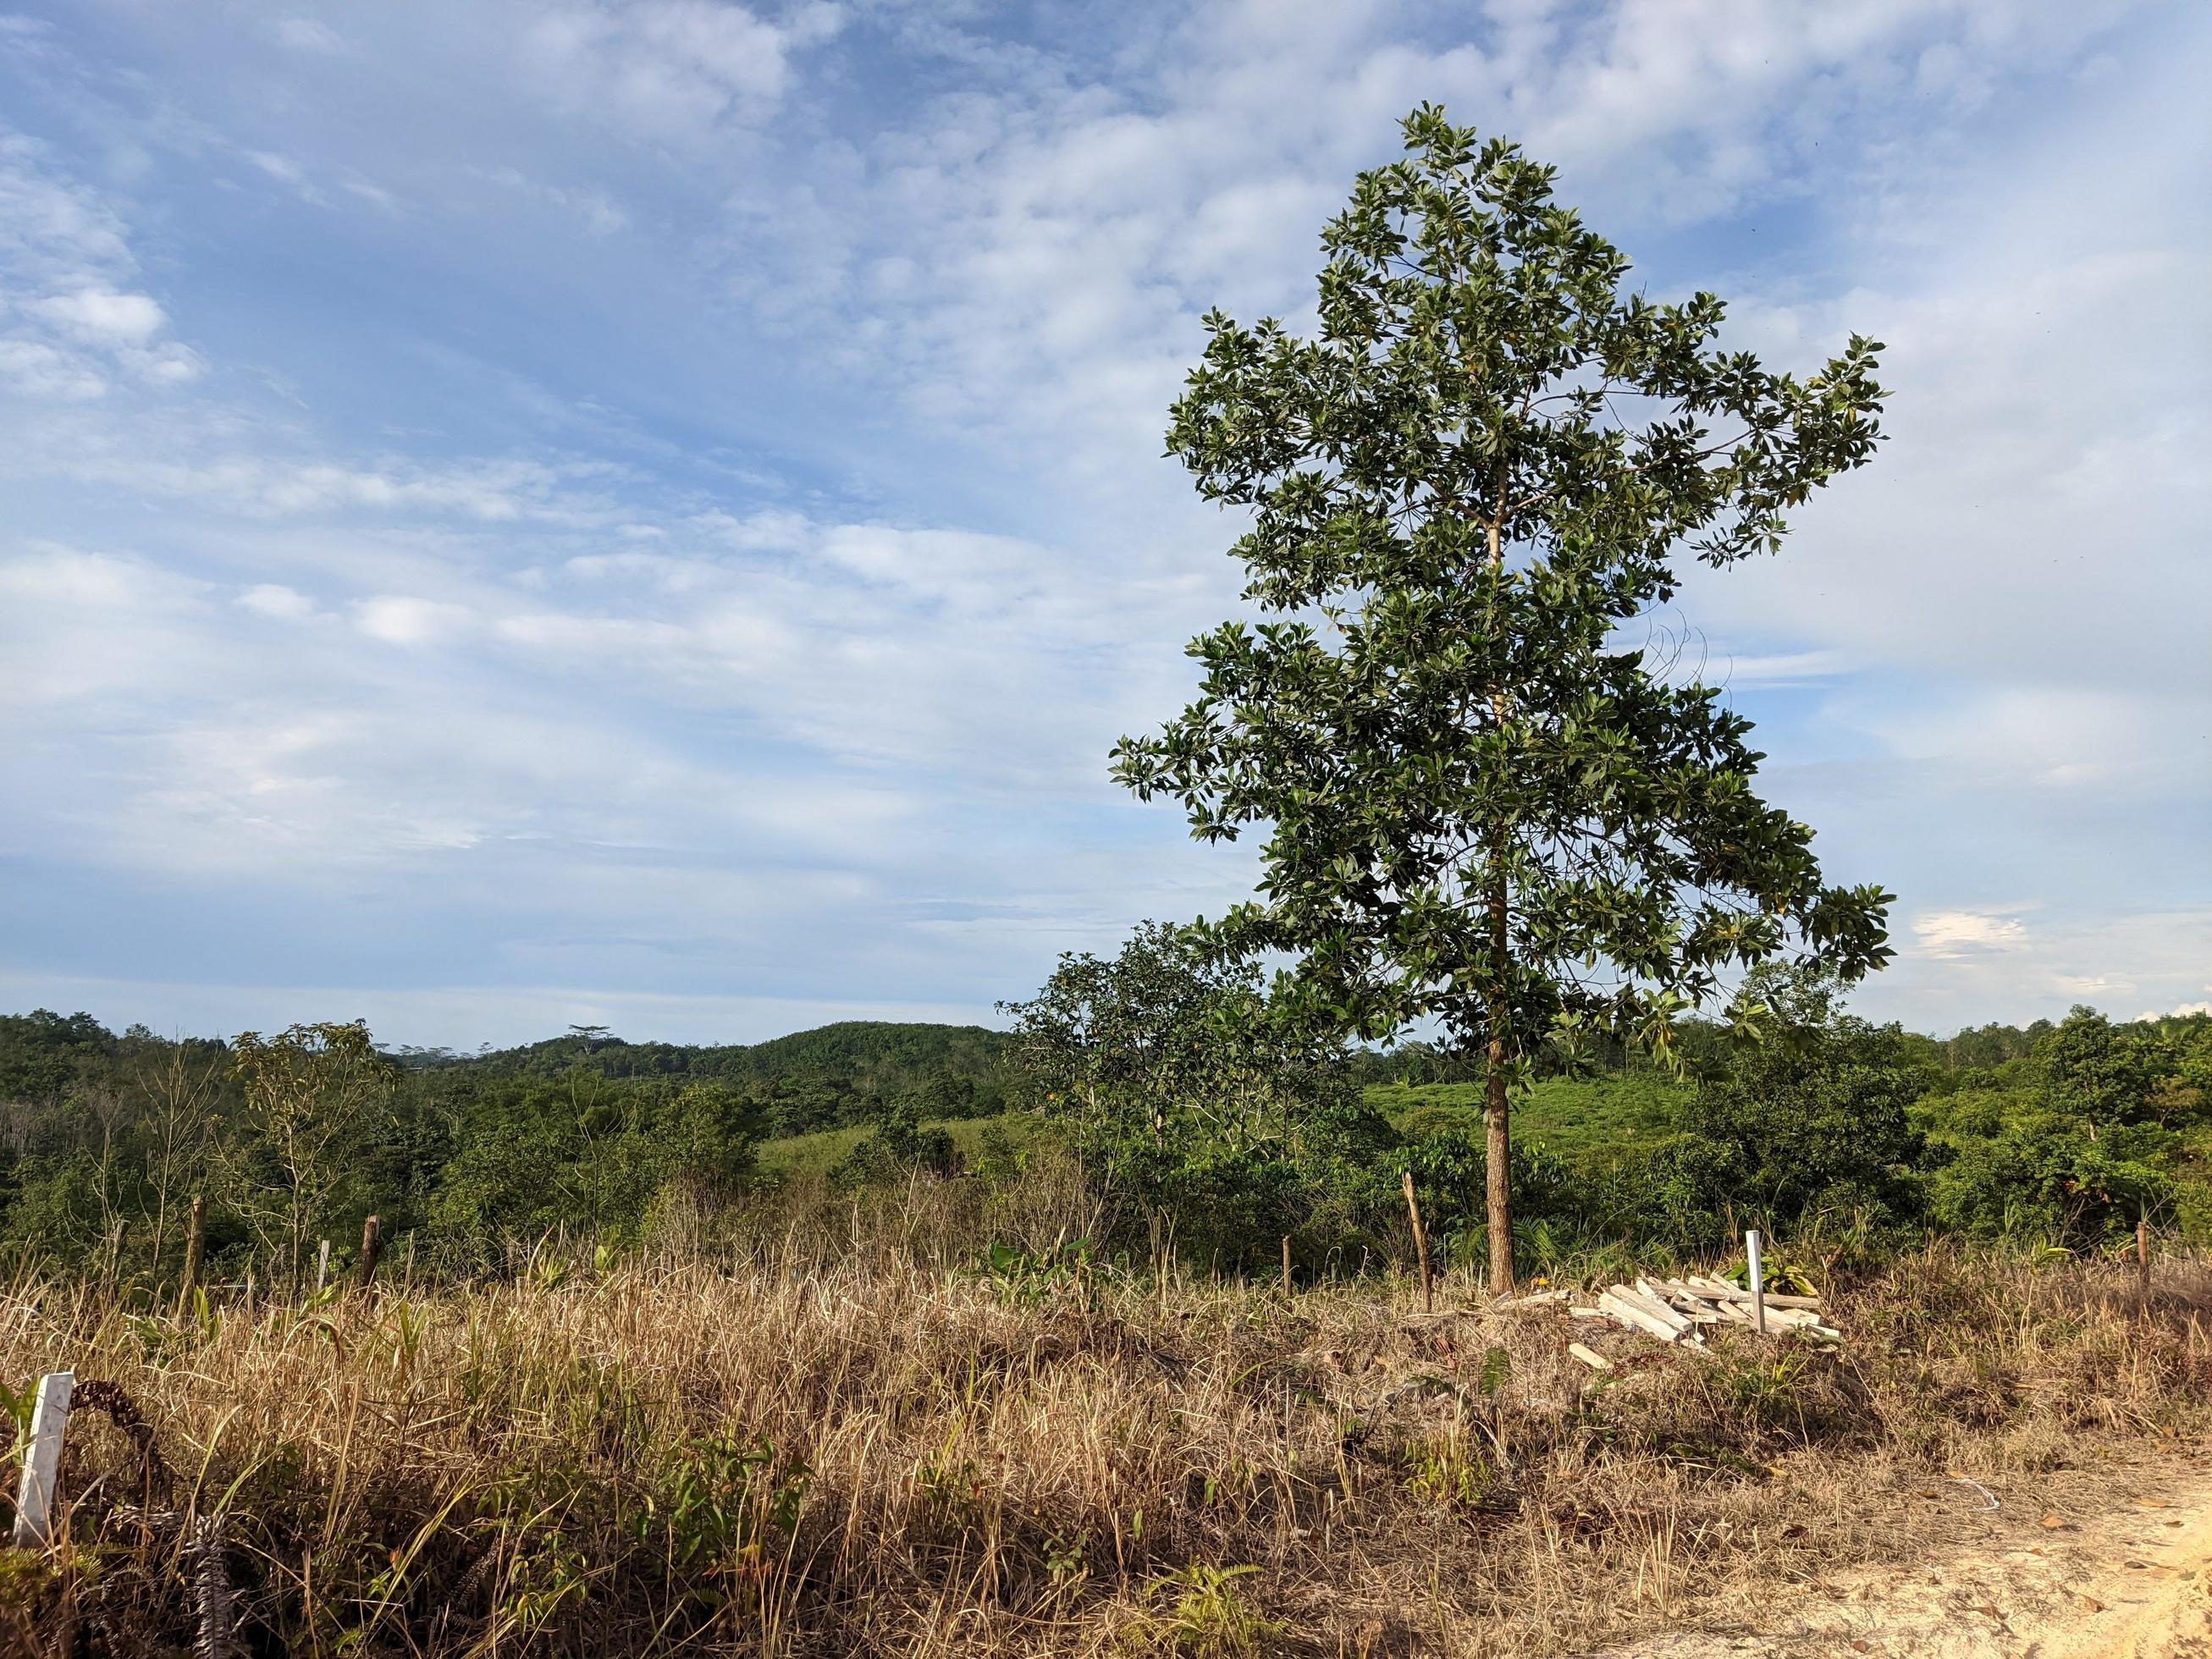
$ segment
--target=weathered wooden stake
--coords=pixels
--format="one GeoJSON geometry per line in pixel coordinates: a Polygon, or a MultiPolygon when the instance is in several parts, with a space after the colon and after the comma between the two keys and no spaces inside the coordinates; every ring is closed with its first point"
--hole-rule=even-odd
{"type": "Polygon", "coordinates": [[[316,1295],[319,1296],[324,1290],[327,1277],[331,1249],[330,1241],[325,1237],[319,1243],[317,1273],[314,1289],[316,1295]]]}
{"type": "Polygon", "coordinates": [[[1287,1299],[1294,1295],[1292,1275],[1291,1242],[1290,1235],[1284,1235],[1281,1241],[1282,1288],[1287,1299]]]}
{"type": "Polygon", "coordinates": [[[379,1217],[372,1213],[364,1219],[359,1266],[359,1286],[365,1291],[370,1288],[380,1261],[383,1246],[379,1217]]]}
{"type": "Polygon", "coordinates": [[[2140,1216],[2136,1233],[2136,1252],[2139,1279],[2139,1313],[2147,1313],[2151,1287],[2151,1267],[2147,1216],[2140,1216]]]}
{"type": "Polygon", "coordinates": [[[185,1259],[179,1291],[179,1311],[180,1316],[190,1309],[201,1264],[204,1239],[204,1203],[202,1195],[195,1194],[191,1200],[186,1227],[185,1259]]]}
{"type": "Polygon", "coordinates": [[[40,1379],[35,1399],[29,1443],[26,1448],[12,1542],[18,1548],[36,1548],[48,1543],[63,1441],[75,1380],[73,1372],[48,1373],[40,1379]]]}
{"type": "Polygon", "coordinates": [[[1745,1231],[1744,1238],[1747,1254],[1748,1276],[1756,1330],[1763,1336],[1768,1329],[1763,1285],[1762,1243],[1760,1232],[1754,1229],[1745,1231]]]}
{"type": "Polygon", "coordinates": [[[1411,1170],[1404,1171],[1402,1183],[1415,1241],[1425,1313],[1433,1312],[1433,1299],[1429,1254],[1425,1231],[1416,1198],[1414,1179],[1411,1170]]]}

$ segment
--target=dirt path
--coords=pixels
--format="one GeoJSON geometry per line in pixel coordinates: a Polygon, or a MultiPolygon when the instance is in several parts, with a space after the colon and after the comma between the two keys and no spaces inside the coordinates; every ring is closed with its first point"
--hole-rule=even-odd
{"type": "Polygon", "coordinates": [[[2154,1472],[2134,1496],[2107,1513],[2079,1515],[1993,1513],[1962,1524],[1952,1547],[1914,1567],[1835,1575],[1778,1601],[1774,1616],[1756,1630],[1672,1633],[1620,1650],[1615,1659],[1706,1659],[1750,1653],[1781,1659],[1847,1659],[1858,1654],[1908,1659],[2212,1659],[2212,1465],[2177,1460],[2154,1472]]]}

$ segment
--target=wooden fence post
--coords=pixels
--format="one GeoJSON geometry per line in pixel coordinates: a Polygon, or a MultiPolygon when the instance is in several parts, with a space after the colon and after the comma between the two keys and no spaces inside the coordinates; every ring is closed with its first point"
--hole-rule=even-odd
{"type": "Polygon", "coordinates": [[[320,1295],[325,1287],[328,1271],[331,1250],[330,1240],[324,1238],[319,1243],[314,1291],[317,1296],[320,1295]]]}
{"type": "Polygon", "coordinates": [[[1411,1170],[1404,1171],[1402,1183],[1415,1241],[1421,1285],[1424,1313],[1433,1312],[1433,1303],[1429,1252],[1423,1224],[1416,1198],[1414,1179],[1411,1170]]]}
{"type": "Polygon", "coordinates": [[[2136,1250],[2139,1280],[2139,1315],[2147,1315],[2151,1289],[2151,1263],[2147,1216],[2140,1214],[2136,1233],[2136,1250]]]}
{"type": "Polygon", "coordinates": [[[179,1316],[189,1310],[201,1265],[204,1239],[204,1201],[201,1195],[196,1194],[191,1199],[186,1228],[185,1249],[179,1304],[179,1316]]]}
{"type": "Polygon", "coordinates": [[[364,1218],[359,1267],[359,1286],[364,1292],[370,1288],[380,1259],[382,1246],[380,1218],[373,1213],[364,1218]]]}
{"type": "Polygon", "coordinates": [[[1294,1297],[1292,1273],[1291,1243],[1290,1235],[1284,1235],[1281,1241],[1282,1288],[1286,1299],[1294,1297]]]}
{"type": "Polygon", "coordinates": [[[25,1451],[12,1543],[18,1548],[36,1548],[48,1543],[63,1441],[76,1377],[70,1371],[46,1374],[40,1382],[35,1400],[29,1442],[25,1451]]]}
{"type": "Polygon", "coordinates": [[[1766,1309],[1764,1299],[1761,1236],[1758,1229],[1746,1231],[1744,1237],[1747,1256],[1747,1273],[1757,1332],[1764,1336],[1767,1331],[1766,1309]]]}

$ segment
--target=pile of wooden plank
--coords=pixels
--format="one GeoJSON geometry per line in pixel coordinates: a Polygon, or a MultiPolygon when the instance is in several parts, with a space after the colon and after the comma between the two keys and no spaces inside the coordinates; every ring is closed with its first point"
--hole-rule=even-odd
{"type": "MultiPolygon", "coordinates": [[[[1639,1277],[1631,1285],[1615,1284],[1598,1297],[1595,1308],[1572,1306],[1568,1310],[1576,1318],[1606,1319],[1627,1328],[1645,1333],[1666,1342],[1702,1346],[1704,1327],[1732,1324],[1752,1328],[1759,1323],[1752,1291],[1722,1279],[1693,1275],[1658,1279],[1639,1277]]],[[[1818,1297],[1769,1293],[1762,1294],[1765,1328],[1771,1332],[1798,1331],[1821,1341],[1840,1341],[1841,1333],[1823,1322],[1818,1297]]]]}

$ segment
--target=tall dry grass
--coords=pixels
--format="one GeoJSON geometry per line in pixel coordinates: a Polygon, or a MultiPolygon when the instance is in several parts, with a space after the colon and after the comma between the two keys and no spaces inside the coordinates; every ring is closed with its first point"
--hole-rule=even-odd
{"type": "Polygon", "coordinates": [[[662,1259],[598,1272],[544,1260],[519,1282],[167,1316],[59,1282],[19,1282],[0,1299],[0,1377],[18,1389],[49,1368],[112,1382],[150,1425],[167,1477],[94,1410],[72,1424],[68,1539],[48,1557],[0,1556],[3,1638],[19,1651],[173,1652],[195,1644],[301,1655],[1583,1653],[1657,1620],[1720,1617],[1838,1564],[1895,1555],[1980,1504],[1960,1476],[2025,1504],[2063,1501],[2121,1459],[2198,1432],[2212,1364],[2212,1274],[2194,1261],[2166,1261],[2147,1308],[2122,1267],[2031,1263],[1932,1248],[1832,1297],[1848,1344],[1835,1354],[1726,1333],[1698,1354],[1543,1313],[1486,1311],[1471,1283],[1447,1282],[1439,1317],[1421,1319],[1403,1281],[1304,1293],[1129,1280],[1036,1257],[968,1274],[883,1248],[833,1261],[823,1238],[732,1261],[662,1259]],[[1601,1380],[1564,1352],[1576,1337],[1607,1350],[1617,1369],[1601,1380]]]}

